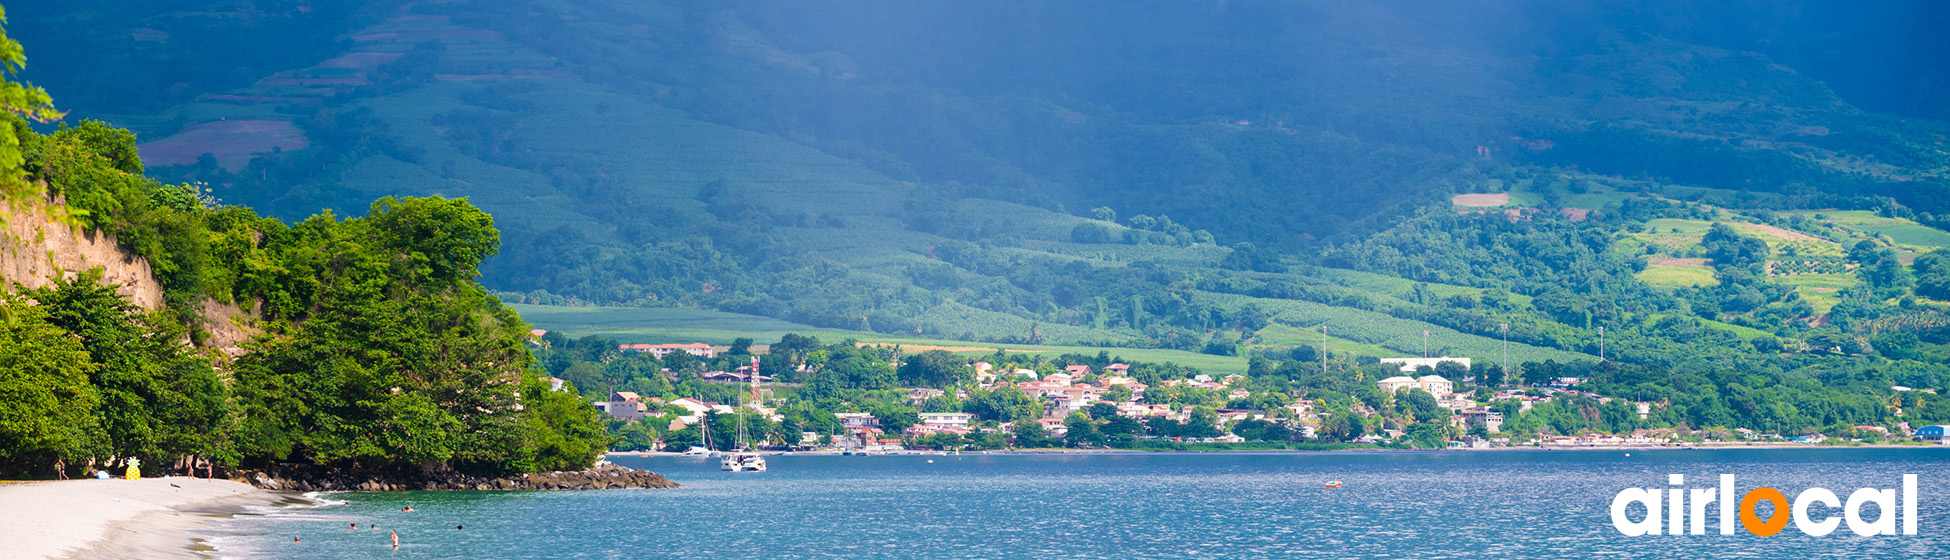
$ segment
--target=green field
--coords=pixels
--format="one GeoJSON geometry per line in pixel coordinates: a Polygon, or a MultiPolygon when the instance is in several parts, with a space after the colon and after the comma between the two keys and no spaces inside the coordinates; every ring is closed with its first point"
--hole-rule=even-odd
{"type": "Polygon", "coordinates": [[[1816,312],[1826,314],[1839,300],[1835,292],[1855,285],[1860,281],[1852,274],[1804,274],[1802,275],[1774,276],[1769,279],[1774,282],[1794,287],[1799,295],[1813,306],[1816,312]]]}
{"type": "Polygon", "coordinates": [[[1662,288],[1675,288],[1695,286],[1711,286],[1718,285],[1718,281],[1711,269],[1704,266],[1685,266],[1651,265],[1636,275],[1639,280],[1651,286],[1662,288]]]}
{"type": "MultiPolygon", "coordinates": [[[[1277,347],[1312,346],[1319,345],[1322,341],[1318,328],[1302,328],[1276,322],[1260,330],[1256,334],[1266,346],[1277,347]]],[[[1387,357],[1400,357],[1408,354],[1378,346],[1366,344],[1343,338],[1331,336],[1331,331],[1326,342],[1329,353],[1345,353],[1364,356],[1387,357]]]]}
{"type": "MultiPolygon", "coordinates": [[[[1231,307],[1256,305],[1272,313],[1275,321],[1317,332],[1316,327],[1325,323],[1331,336],[1405,355],[1420,355],[1424,342],[1423,332],[1428,332],[1428,349],[1431,354],[1464,357],[1500,356],[1503,347],[1500,339],[1468,334],[1444,327],[1360,309],[1329,306],[1312,302],[1249,297],[1240,295],[1197,292],[1198,299],[1215,305],[1231,307]]],[[[1595,360],[1595,356],[1512,342],[1508,345],[1510,358],[1519,361],[1539,361],[1550,359],[1562,362],[1595,360]]]]}
{"type": "Polygon", "coordinates": [[[789,333],[816,336],[829,343],[852,339],[862,342],[900,344],[915,350],[939,347],[972,357],[991,353],[996,349],[1050,356],[1072,353],[1092,355],[1105,351],[1128,360],[1163,363],[1168,362],[1216,373],[1243,373],[1246,369],[1246,358],[1210,355],[1176,350],[1132,348],[1108,348],[1062,345],[1007,345],[892,335],[806,326],[765,317],[695,309],[580,307],[508,304],[537,328],[559,332],[572,338],[594,335],[611,338],[624,343],[672,343],[703,342],[723,345],[741,337],[750,338],[760,344],[770,343],[789,333]]]}

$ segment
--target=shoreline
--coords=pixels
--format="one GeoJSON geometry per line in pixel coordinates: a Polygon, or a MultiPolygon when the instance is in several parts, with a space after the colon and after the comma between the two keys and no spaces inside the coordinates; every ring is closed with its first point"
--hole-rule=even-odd
{"type": "MultiPolygon", "coordinates": [[[[1724,444],[1662,445],[1655,444],[1570,446],[1566,445],[1514,446],[1475,448],[1403,449],[1372,447],[1326,450],[1286,449],[1139,449],[1104,448],[1081,449],[1069,448],[1009,449],[981,451],[961,451],[960,455],[1068,455],[1091,454],[1223,454],[1229,453],[1252,454],[1321,454],[1325,453],[1456,452],[1570,451],[1577,452],[1612,451],[1711,450],[1834,449],[1950,449],[1950,445],[1902,444],[1827,445],[1808,443],[1757,444],[1743,443],[1724,444]]],[[[677,458],[698,456],[672,452],[605,451],[605,458],[629,457],[636,458],[677,458]]],[[[761,456],[844,456],[839,451],[760,451],[761,456]]],[[[933,456],[947,454],[941,451],[925,450],[905,450],[893,452],[873,452],[874,456],[896,455],[933,456]]]]}
{"type": "Polygon", "coordinates": [[[246,512],[248,506],[270,506],[292,499],[289,495],[262,490],[237,481],[172,477],[164,478],[22,482],[0,486],[0,557],[15,559],[153,558],[182,559],[209,558],[207,545],[202,545],[195,532],[214,520],[246,512]]]}

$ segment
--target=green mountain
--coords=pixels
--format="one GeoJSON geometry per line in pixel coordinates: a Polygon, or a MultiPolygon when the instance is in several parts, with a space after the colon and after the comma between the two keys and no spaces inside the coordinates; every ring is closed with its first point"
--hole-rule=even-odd
{"type": "MultiPolygon", "coordinates": [[[[1878,416],[1891,385],[1950,389],[1944,258],[1948,124],[1928,57],[1894,60],[1860,38],[1942,10],[1914,4],[1857,11],[1836,31],[1791,47],[1782,39],[1832,21],[1839,8],[1819,4],[1746,26],[1764,2],[1697,8],[1650,3],[1589,8],[1526,2],[1412,7],[1332,3],[625,2],[610,0],[373,3],[158,1],[140,3],[36,2],[10,12],[19,34],[79,45],[26,75],[84,116],[135,130],[150,174],[167,182],[206,182],[218,198],[296,220],[322,207],[353,213],[385,195],[462,197],[495,216],[505,247],[483,266],[484,284],[515,304],[704,308],[862,333],[998,343],[1145,347],[1288,359],[1310,356],[1324,328],[1334,351],[1371,355],[1464,355],[1501,363],[1507,337],[1510,362],[1574,365],[1624,390],[1640,384],[1687,390],[1654,372],[1684,371],[1725,392],[1819,380],[1795,391],[1871,394],[1845,415],[1818,406],[1790,413],[1716,403],[1746,417],[1800,414],[1821,425],[1878,416]],[[1914,92],[1864,77],[1854,66],[1890,67],[1913,59],[1914,92]],[[1593,368],[1600,354],[1633,370],[1593,368]],[[209,48],[217,40],[263,49],[209,48]]],[[[1933,39],[1903,36],[1906,45],[1927,51],[1933,39]]]]}

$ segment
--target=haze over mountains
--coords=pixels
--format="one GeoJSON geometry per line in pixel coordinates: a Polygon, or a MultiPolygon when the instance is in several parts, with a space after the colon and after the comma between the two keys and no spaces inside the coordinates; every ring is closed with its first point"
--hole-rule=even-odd
{"type": "Polygon", "coordinates": [[[666,2],[223,2],[22,2],[9,13],[20,40],[41,46],[27,75],[79,118],[98,118],[138,132],[151,176],[209,183],[219,198],[296,220],[324,208],[355,212],[385,194],[464,196],[494,215],[506,241],[483,282],[519,302],[701,307],[782,318],[818,326],[974,340],[1154,346],[1229,353],[1308,346],[1324,324],[1342,347],[1361,354],[1495,353],[1507,323],[1517,360],[1595,361],[1600,327],[1610,327],[1611,358],[1666,365],[1696,360],[1791,360],[1907,360],[1939,370],[1936,299],[1921,284],[1861,278],[1885,249],[1899,268],[1950,242],[1935,215],[1949,213],[1945,44],[1933,31],[1947,11],[1934,3],[1636,5],[1284,3],[666,2]],[[1921,338],[1907,354],[1877,351],[1878,319],[1921,338]],[[1726,337],[1727,349],[1695,349],[1703,331],[1726,337]],[[1715,223],[1746,237],[1715,237],[1715,223]],[[1741,258],[1742,238],[1763,244],[1741,258]]]}

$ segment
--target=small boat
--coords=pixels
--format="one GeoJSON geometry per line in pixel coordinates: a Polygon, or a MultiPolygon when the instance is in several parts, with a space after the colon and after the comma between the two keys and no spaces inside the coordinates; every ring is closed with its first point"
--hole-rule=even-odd
{"type": "Polygon", "coordinates": [[[1338,488],[1343,485],[1342,481],[1335,480],[1325,482],[1325,487],[1330,488],[1338,488]]]}
{"type": "Polygon", "coordinates": [[[720,461],[721,471],[734,472],[764,472],[768,469],[765,459],[757,453],[747,452],[725,453],[720,461]]]}
{"type": "Polygon", "coordinates": [[[708,457],[713,454],[710,450],[701,446],[692,446],[682,454],[687,457],[708,457]]]}

